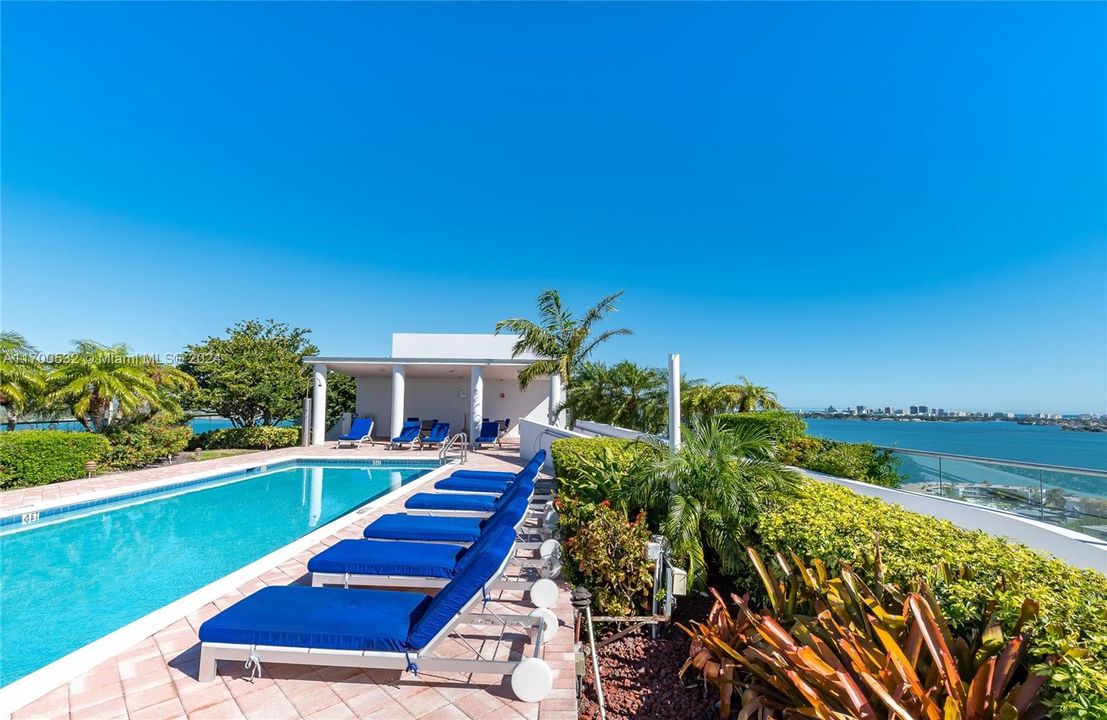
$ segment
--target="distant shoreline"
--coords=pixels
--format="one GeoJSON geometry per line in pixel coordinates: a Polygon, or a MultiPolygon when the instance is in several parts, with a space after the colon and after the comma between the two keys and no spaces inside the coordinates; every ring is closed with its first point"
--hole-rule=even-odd
{"type": "Polygon", "coordinates": [[[894,416],[883,414],[874,414],[856,415],[845,413],[801,412],[800,417],[828,420],[888,421],[903,422],[1009,422],[1021,425],[1046,426],[1056,426],[1066,431],[1087,432],[1107,432],[1107,420],[1095,418],[1062,418],[1058,419],[1021,417],[1017,418],[999,418],[981,415],[944,417],[926,416],[894,416]]]}

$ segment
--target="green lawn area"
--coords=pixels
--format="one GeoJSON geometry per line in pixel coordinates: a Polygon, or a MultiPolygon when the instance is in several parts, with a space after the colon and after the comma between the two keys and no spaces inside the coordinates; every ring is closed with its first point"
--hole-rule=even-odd
{"type": "Polygon", "coordinates": [[[176,463],[211,460],[256,452],[259,450],[251,449],[212,449],[214,450],[189,451],[183,452],[174,459],[176,463]]]}

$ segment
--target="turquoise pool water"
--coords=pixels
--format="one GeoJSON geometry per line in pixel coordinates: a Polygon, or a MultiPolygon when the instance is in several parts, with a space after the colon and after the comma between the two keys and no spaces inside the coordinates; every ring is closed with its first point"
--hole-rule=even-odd
{"type": "Polygon", "coordinates": [[[296,463],[259,471],[239,473],[199,484],[89,508],[81,508],[26,524],[9,525],[0,529],[0,687],[5,685],[193,591],[228,574],[429,471],[432,465],[411,463],[399,465],[296,463]]]}

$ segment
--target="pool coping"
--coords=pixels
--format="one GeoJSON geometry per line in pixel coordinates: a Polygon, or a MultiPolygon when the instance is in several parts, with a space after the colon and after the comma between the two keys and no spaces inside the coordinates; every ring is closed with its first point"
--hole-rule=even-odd
{"type": "MultiPolygon", "coordinates": [[[[57,687],[70,681],[104,661],[111,658],[182,617],[215,600],[359,520],[362,516],[386,505],[393,500],[432,479],[439,477],[457,463],[450,461],[429,469],[427,473],[382,495],[342,516],[216,580],[129,623],[100,638],[80,647],[0,689],[0,719],[7,720],[11,714],[57,687]]],[[[80,504],[80,498],[116,498],[136,492],[155,491],[169,485],[206,482],[216,477],[262,467],[314,460],[323,464],[375,464],[385,467],[403,467],[404,459],[348,458],[334,459],[308,455],[295,455],[278,459],[222,468],[215,472],[188,474],[184,478],[168,478],[111,491],[92,492],[43,504],[52,507],[80,504]]],[[[15,509],[25,514],[34,504],[15,509]]]]}

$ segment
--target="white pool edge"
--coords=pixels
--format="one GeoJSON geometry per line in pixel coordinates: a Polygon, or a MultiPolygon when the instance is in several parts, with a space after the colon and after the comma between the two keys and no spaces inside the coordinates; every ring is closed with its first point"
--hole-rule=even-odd
{"type": "MultiPolygon", "coordinates": [[[[450,463],[436,468],[339,518],[215,581],[196,590],[56,660],[0,689],[0,719],[8,720],[14,712],[101,663],[117,655],[176,621],[268,571],[390,502],[394,499],[429,480],[438,477],[455,463],[450,463]]],[[[297,456],[247,465],[240,468],[222,468],[207,475],[215,475],[246,470],[288,460],[319,461],[325,458],[297,456]]],[[[156,483],[152,487],[203,478],[202,474],[192,478],[176,478],[156,483]]],[[[112,496],[103,492],[83,495],[87,499],[99,499],[112,496]]],[[[137,485],[114,494],[125,494],[141,487],[137,485]]],[[[70,499],[65,504],[75,504],[82,500],[70,499]]],[[[147,489],[152,486],[146,483],[140,489],[147,489]]]]}

